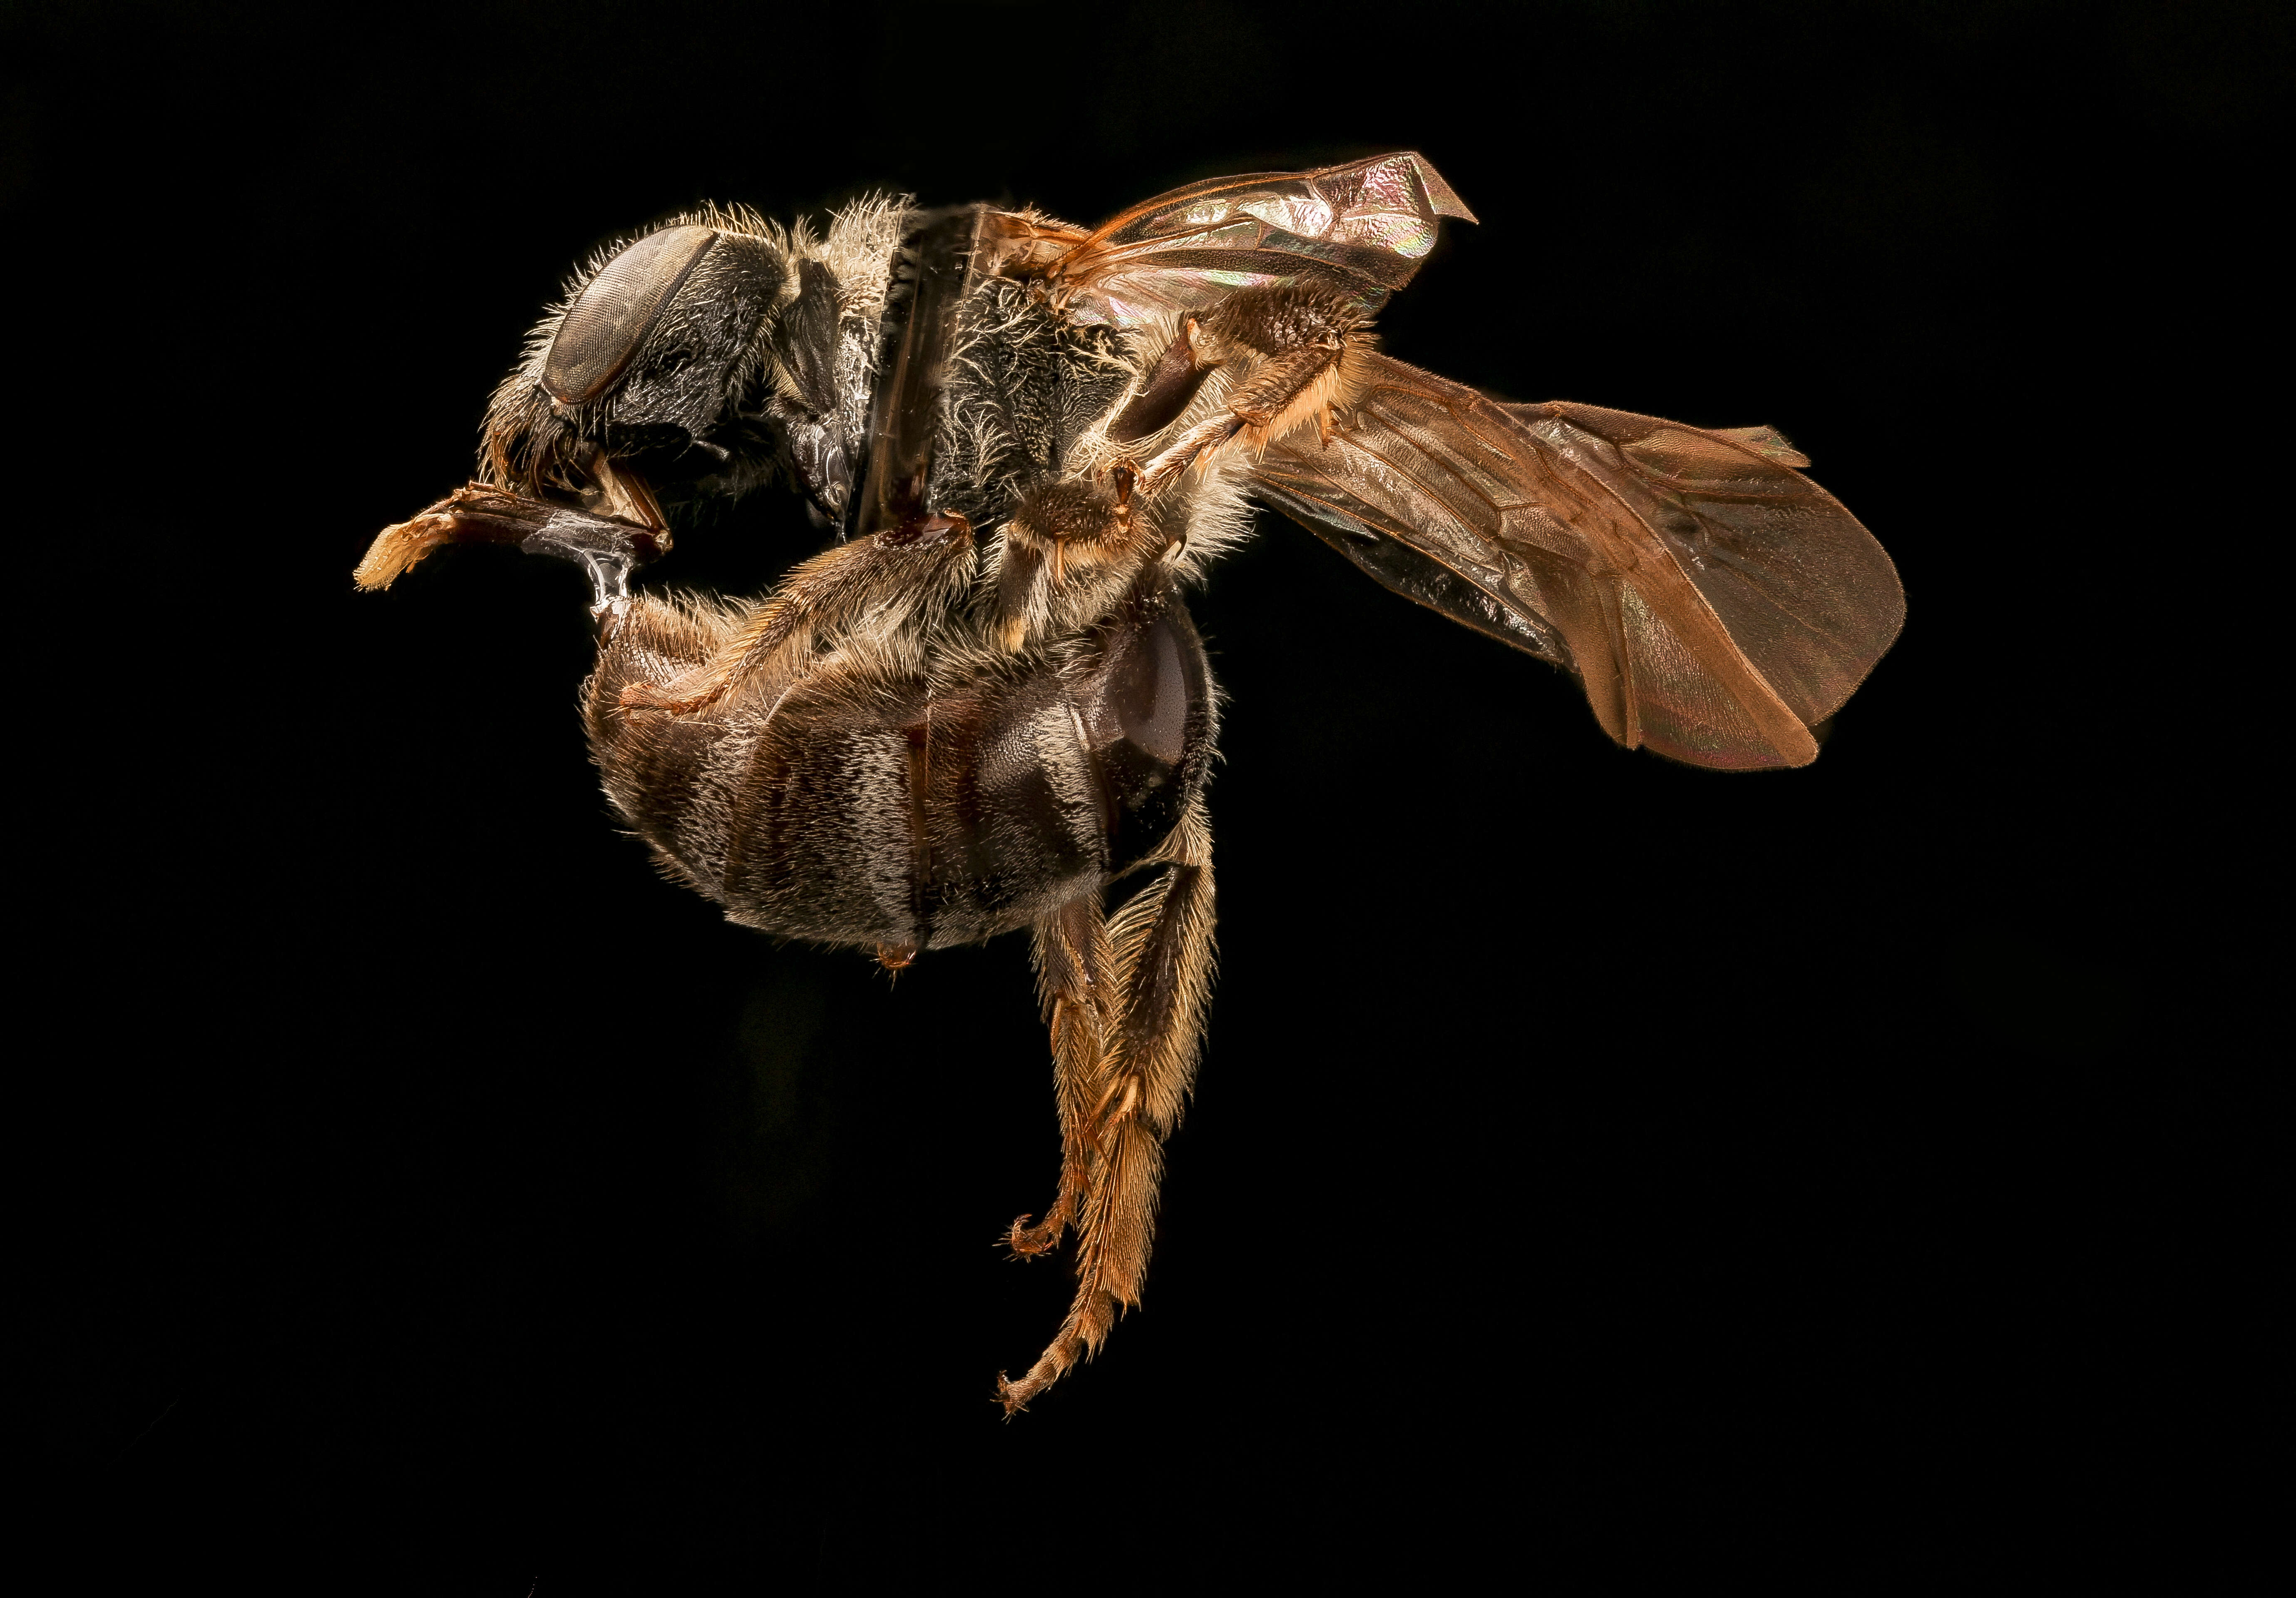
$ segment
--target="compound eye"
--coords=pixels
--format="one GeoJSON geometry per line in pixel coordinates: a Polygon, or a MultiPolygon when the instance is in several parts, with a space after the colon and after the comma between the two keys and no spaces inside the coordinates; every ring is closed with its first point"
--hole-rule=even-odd
{"type": "Polygon", "coordinates": [[[545,363],[541,382],[553,399],[568,406],[593,399],[608,389],[644,347],[660,316],[720,236],[713,227],[688,225],[660,230],[633,243],[611,260],[584,289],[561,323],[545,363]]]}

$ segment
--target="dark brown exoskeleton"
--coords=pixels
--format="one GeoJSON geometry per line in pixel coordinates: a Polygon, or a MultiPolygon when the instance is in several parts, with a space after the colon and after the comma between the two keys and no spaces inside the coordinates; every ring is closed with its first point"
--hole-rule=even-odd
{"type": "Polygon", "coordinates": [[[579,561],[591,572],[602,649],[584,698],[587,733],[611,800],[671,873],[753,928],[868,950],[896,969],[922,952],[1029,928],[1051,1038],[1063,1154],[1053,1207],[1007,1239],[1025,1257],[1078,1233],[1078,1285],[1066,1322],[1033,1368],[998,1390],[1015,1411],[1100,1343],[1142,1289],[1165,1139],[1187,1095],[1210,992],[1214,892],[1203,789],[1216,729],[1216,694],[1180,592],[1249,528],[1251,499],[1283,510],[1398,592],[1573,673],[1612,738],[1702,766],[1742,769],[1808,764],[1813,736],[1895,639],[1904,603],[1889,559],[1771,429],[1706,430],[1573,404],[1506,406],[1377,354],[1368,319],[1432,247],[1439,217],[1472,217],[1422,159],[1402,153],[1314,172],[1211,180],[1152,201],[1094,230],[979,206],[922,214],[881,200],[849,208],[820,239],[733,210],[679,217],[593,261],[490,405],[477,481],[379,537],[356,576],[380,588],[442,542],[496,541],[579,561]],[[758,602],[629,594],[628,576],[670,547],[668,504],[741,494],[783,473],[839,535],[758,602]],[[1141,873],[1145,881],[1110,914],[1108,889],[1141,873]]]}

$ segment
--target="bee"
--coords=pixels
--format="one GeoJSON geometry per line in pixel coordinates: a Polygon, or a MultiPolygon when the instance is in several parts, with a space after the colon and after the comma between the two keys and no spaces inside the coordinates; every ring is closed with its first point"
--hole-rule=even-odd
{"type": "Polygon", "coordinates": [[[1143,1292],[1165,1141],[1188,1098],[1212,984],[1215,894],[1205,792],[1219,700],[1183,596],[1268,506],[1301,524],[1390,590],[1573,675],[1611,740],[1726,771],[1795,766],[1898,633],[1904,598],[1890,558],[1772,428],[1705,429],[1577,403],[1505,404],[1379,353],[1371,320],[1468,208],[1420,155],[1400,152],[1313,171],[1212,179],[1172,191],[1087,230],[1028,209],[857,202],[819,233],[718,208],[683,216],[598,253],[541,322],[486,412],[476,479],[374,539],[355,581],[381,589],[443,543],[500,541],[587,570],[600,648],[580,703],[611,804],[667,872],[749,928],[866,951],[896,971],[927,951],[1027,930],[1053,1060],[1062,1156],[1053,1201],[1003,1240],[1019,1258],[1042,1257],[1075,1233],[1076,1291],[1050,1346],[996,1396],[1015,1413],[1100,1347],[1143,1292]],[[630,590],[631,575],[671,551],[673,509],[736,497],[777,479],[794,484],[833,539],[757,600],[630,590]]]}

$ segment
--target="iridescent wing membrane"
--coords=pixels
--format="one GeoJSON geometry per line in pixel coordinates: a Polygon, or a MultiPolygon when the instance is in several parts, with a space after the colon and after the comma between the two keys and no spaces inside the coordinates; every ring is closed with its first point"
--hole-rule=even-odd
{"type": "Polygon", "coordinates": [[[1137,327],[1160,316],[1203,310],[1241,288],[1307,281],[1328,283],[1357,295],[1369,311],[1409,281],[1435,243],[1439,217],[1475,218],[1447,185],[1416,153],[1398,153],[1304,174],[1258,174],[1202,181],[1156,198],[1116,217],[1068,250],[1046,271],[1056,300],[1075,320],[1137,327]]]}
{"type": "Polygon", "coordinates": [[[1810,730],[1846,701],[1898,633],[1905,604],[1895,570],[1881,546],[1840,504],[1792,468],[1808,463],[1767,428],[1715,432],[1627,413],[1563,403],[1505,406],[1437,376],[1373,354],[1361,363],[1354,409],[1327,444],[1308,429],[1265,453],[1255,469],[1259,494],[1398,593],[1573,671],[1612,739],[1702,766],[1743,769],[1807,765],[1817,753],[1810,730]]]}

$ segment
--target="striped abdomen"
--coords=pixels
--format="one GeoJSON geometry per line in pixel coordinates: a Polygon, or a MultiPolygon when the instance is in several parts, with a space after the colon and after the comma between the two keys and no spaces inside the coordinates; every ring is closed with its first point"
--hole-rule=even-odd
{"type": "Polygon", "coordinates": [[[1204,776],[1215,729],[1208,663],[1185,609],[1165,590],[1142,592],[1064,653],[999,660],[983,653],[970,669],[926,675],[892,668],[861,650],[829,655],[772,703],[748,703],[688,717],[620,707],[621,690],[636,681],[667,684],[709,657],[715,643],[708,623],[652,601],[640,603],[603,651],[585,699],[594,751],[616,807],[682,876],[726,909],[729,919],[770,931],[840,944],[918,949],[972,942],[1026,925],[1123,872],[1160,844],[1204,776]]]}

